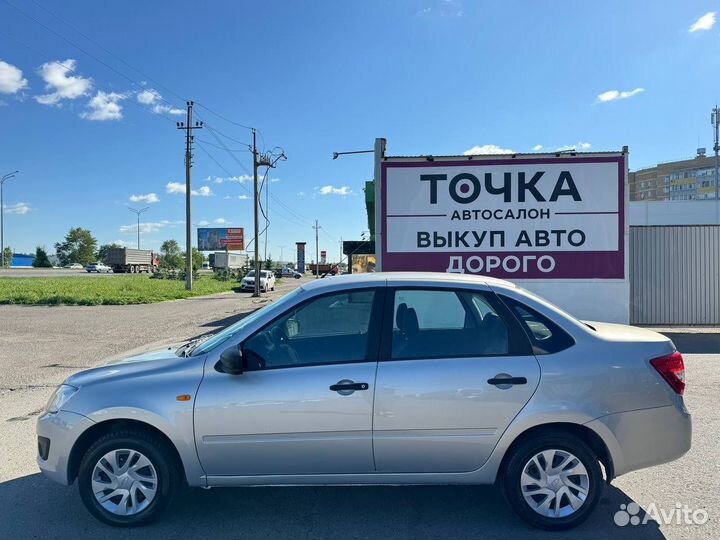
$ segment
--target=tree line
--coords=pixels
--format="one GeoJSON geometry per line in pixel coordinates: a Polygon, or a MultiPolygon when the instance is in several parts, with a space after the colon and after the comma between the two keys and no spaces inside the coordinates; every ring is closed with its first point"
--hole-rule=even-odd
{"type": "MultiPolygon", "coordinates": [[[[93,236],[90,230],[80,227],[75,227],[70,229],[62,242],[57,242],[54,246],[56,256],[61,266],[77,263],[85,266],[97,261],[103,261],[110,250],[123,247],[116,243],[98,245],[97,239],[93,236]]],[[[163,241],[160,250],[160,267],[167,269],[183,269],[185,264],[185,254],[174,239],[163,241]]],[[[45,247],[37,246],[33,263],[33,267],[53,267],[45,247]]],[[[204,256],[194,247],[192,251],[193,269],[197,270],[202,267],[204,256]]],[[[14,252],[12,248],[6,246],[4,261],[6,267],[10,267],[14,252]]]]}

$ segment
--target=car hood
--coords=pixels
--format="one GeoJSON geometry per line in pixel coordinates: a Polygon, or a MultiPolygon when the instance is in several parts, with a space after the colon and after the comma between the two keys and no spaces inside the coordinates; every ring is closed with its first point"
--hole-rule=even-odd
{"type": "MultiPolygon", "coordinates": [[[[78,387],[119,378],[153,375],[160,375],[164,373],[168,373],[185,364],[188,359],[176,356],[174,347],[170,348],[166,348],[121,358],[110,362],[104,365],[79,372],[69,377],[65,382],[70,385],[78,387]]],[[[193,361],[197,363],[197,357],[193,361]]]]}
{"type": "Polygon", "coordinates": [[[581,321],[594,329],[598,337],[610,341],[641,342],[671,342],[669,338],[657,332],[643,328],[628,325],[593,321],[581,321]]]}

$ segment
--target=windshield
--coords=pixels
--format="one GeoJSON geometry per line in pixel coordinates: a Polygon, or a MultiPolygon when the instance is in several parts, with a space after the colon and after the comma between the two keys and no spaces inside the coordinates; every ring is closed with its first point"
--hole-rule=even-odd
{"type": "Polygon", "coordinates": [[[246,275],[246,277],[254,277],[255,275],[255,271],[253,270],[251,271],[249,271],[246,275]]]}
{"type": "Polygon", "coordinates": [[[254,321],[263,316],[268,312],[272,310],[280,310],[285,306],[293,303],[294,299],[301,293],[302,288],[298,288],[274,302],[270,303],[248,315],[232,325],[226,328],[209,339],[199,344],[196,348],[191,351],[190,356],[198,356],[209,352],[232,338],[239,332],[254,321]]]}

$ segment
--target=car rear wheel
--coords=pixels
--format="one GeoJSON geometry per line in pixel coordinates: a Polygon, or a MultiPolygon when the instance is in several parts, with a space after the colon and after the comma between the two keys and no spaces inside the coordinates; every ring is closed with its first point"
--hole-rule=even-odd
{"type": "Polygon", "coordinates": [[[79,490],[82,501],[92,515],[106,524],[121,527],[131,527],[145,524],[157,518],[167,507],[177,489],[180,472],[176,463],[168,457],[173,455],[173,450],[166,442],[155,436],[143,432],[127,431],[114,431],[103,436],[89,448],[82,460],[78,475],[79,490]]]}
{"type": "Polygon", "coordinates": [[[514,450],[508,461],[503,480],[505,496],[515,512],[529,524],[542,529],[561,530],[573,528],[589,517],[599,500],[603,486],[603,478],[598,459],[591,449],[578,437],[565,433],[555,433],[527,439],[514,450]]]}

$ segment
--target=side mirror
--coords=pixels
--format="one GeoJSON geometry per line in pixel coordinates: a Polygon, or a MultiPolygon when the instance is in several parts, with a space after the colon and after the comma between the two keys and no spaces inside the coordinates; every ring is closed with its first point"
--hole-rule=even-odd
{"type": "Polygon", "coordinates": [[[238,375],[243,373],[245,369],[245,360],[242,354],[240,346],[230,347],[222,352],[219,360],[214,366],[217,371],[232,375],[238,375]]]}

